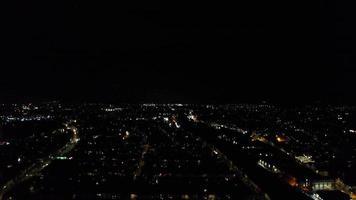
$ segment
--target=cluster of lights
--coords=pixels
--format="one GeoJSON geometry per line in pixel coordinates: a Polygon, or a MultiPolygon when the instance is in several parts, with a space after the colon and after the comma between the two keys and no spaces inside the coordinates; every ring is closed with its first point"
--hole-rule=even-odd
{"type": "Polygon", "coordinates": [[[12,116],[6,117],[1,117],[7,122],[14,122],[18,121],[22,122],[29,121],[35,121],[48,120],[53,119],[53,117],[49,115],[45,116],[38,116],[22,117],[10,117],[12,116]]]}
{"type": "Polygon", "coordinates": [[[106,109],[102,109],[106,112],[116,112],[124,110],[121,108],[104,108],[106,109]]]}
{"type": "Polygon", "coordinates": [[[312,156],[310,156],[303,154],[305,155],[299,156],[294,157],[299,161],[304,164],[312,163],[316,163],[315,162],[312,158],[312,156]]]}

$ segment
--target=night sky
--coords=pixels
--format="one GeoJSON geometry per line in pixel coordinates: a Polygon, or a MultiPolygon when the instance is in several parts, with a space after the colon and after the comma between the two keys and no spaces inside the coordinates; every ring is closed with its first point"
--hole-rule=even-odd
{"type": "Polygon", "coordinates": [[[352,3],[339,1],[302,2],[264,1],[240,1],[236,4],[224,3],[220,1],[196,3],[181,1],[167,3],[156,1],[131,1],[114,4],[102,1],[94,3],[75,1],[55,1],[12,1],[5,6],[1,24],[0,101],[31,101],[59,99],[73,101],[154,102],[238,103],[243,102],[259,102],[265,100],[284,103],[311,103],[317,101],[343,103],[352,103],[356,101],[355,63],[355,14],[352,3]]]}

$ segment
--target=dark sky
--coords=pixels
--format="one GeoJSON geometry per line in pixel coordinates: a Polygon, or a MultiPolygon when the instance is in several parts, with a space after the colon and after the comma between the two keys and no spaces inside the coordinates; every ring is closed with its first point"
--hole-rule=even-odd
{"type": "Polygon", "coordinates": [[[215,102],[222,103],[257,102],[263,100],[292,103],[311,102],[318,100],[343,103],[355,101],[355,33],[353,5],[339,1],[322,1],[313,3],[273,1],[240,1],[236,4],[224,3],[220,1],[197,3],[178,1],[167,3],[156,1],[126,1],[114,4],[103,1],[92,3],[85,1],[54,1],[11,1],[10,5],[6,5],[1,27],[0,94],[1,101],[45,100],[52,99],[127,102],[215,102]]]}

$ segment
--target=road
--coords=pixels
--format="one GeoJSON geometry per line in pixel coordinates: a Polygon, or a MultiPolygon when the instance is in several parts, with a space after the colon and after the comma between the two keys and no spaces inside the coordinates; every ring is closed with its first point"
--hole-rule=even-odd
{"type": "Polygon", "coordinates": [[[50,165],[55,158],[66,154],[73,150],[79,141],[80,140],[79,138],[78,131],[76,127],[65,124],[67,129],[71,131],[72,135],[71,139],[61,148],[55,152],[46,157],[42,158],[37,162],[33,164],[32,165],[21,172],[17,176],[10,180],[6,183],[0,188],[0,200],[4,200],[5,195],[13,189],[19,184],[34,177],[39,175],[43,169],[50,165]]]}

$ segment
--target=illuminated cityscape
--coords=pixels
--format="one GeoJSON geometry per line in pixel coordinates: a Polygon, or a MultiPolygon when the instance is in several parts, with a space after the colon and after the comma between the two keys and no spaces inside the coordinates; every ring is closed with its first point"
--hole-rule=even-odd
{"type": "Polygon", "coordinates": [[[325,0],[313,1],[161,1],[153,0],[123,1],[9,0],[2,3],[0,39],[0,200],[188,200],[356,200],[356,11],[356,1],[325,0]]]}
{"type": "Polygon", "coordinates": [[[0,157],[2,161],[0,167],[0,200],[21,199],[210,199],[308,199],[314,200],[356,199],[356,157],[355,133],[356,107],[316,106],[282,107],[266,104],[238,104],[216,105],[172,104],[101,104],[97,103],[65,104],[58,102],[36,104],[1,104],[0,157]]]}

